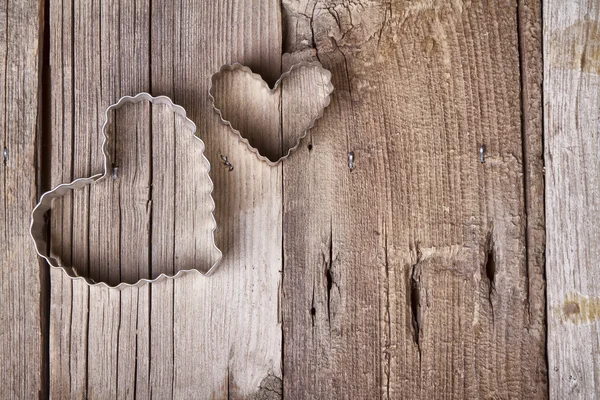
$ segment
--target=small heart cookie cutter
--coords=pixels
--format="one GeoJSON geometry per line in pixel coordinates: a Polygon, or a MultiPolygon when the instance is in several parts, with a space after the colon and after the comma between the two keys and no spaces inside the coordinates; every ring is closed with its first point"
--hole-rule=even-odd
{"type": "Polygon", "coordinates": [[[321,63],[316,61],[304,61],[299,63],[292,65],[289,70],[283,73],[275,83],[272,88],[262,79],[261,75],[255,73],[248,67],[238,63],[228,64],[222,66],[219,71],[213,74],[211,78],[211,83],[208,94],[211,100],[213,109],[218,115],[222,123],[229,127],[237,136],[239,141],[245,144],[251,152],[255,154],[257,158],[271,166],[275,166],[290,156],[290,154],[298,148],[302,140],[306,137],[309,130],[313,128],[317,120],[323,117],[325,110],[329,105],[331,101],[331,95],[334,90],[331,80],[332,76],[331,72],[322,67],[321,63]],[[222,75],[228,72],[242,71],[258,82],[273,93],[278,89],[284,79],[291,75],[294,70],[302,68],[313,68],[317,69],[327,77],[327,82],[325,86],[325,94],[323,106],[318,114],[310,120],[309,124],[300,135],[294,145],[287,150],[276,162],[261,154],[259,150],[251,144],[248,139],[244,137],[240,131],[232,126],[231,122],[224,118],[222,110],[217,107],[214,91],[215,83],[222,75]]]}
{"type": "Polygon", "coordinates": [[[173,279],[187,272],[195,271],[206,277],[214,272],[222,257],[222,253],[214,241],[214,234],[217,225],[214,216],[214,202],[212,198],[213,183],[208,173],[210,169],[210,163],[204,154],[205,143],[196,135],[196,125],[188,118],[184,108],[173,103],[169,97],[163,96],[154,97],[147,93],[143,92],[133,96],[122,96],[117,103],[110,105],[105,112],[105,121],[102,127],[103,140],[101,148],[104,159],[104,172],[85,178],[76,179],[70,183],[59,184],[51,190],[43,194],[31,214],[30,235],[33,240],[37,254],[44,259],[53,268],[63,270],[70,279],[77,280],[82,280],[91,286],[99,286],[110,288],[122,289],[132,287],[139,287],[147,283],[152,283],[164,278],[173,279]],[[136,103],[147,101],[156,105],[165,105],[174,113],[183,117],[186,125],[191,129],[194,137],[201,143],[203,151],[202,156],[208,167],[206,178],[210,183],[210,198],[213,206],[210,211],[213,224],[212,237],[212,243],[218,255],[216,260],[206,273],[196,269],[182,269],[172,276],[162,273],[154,279],[141,278],[134,284],[123,282],[113,286],[103,282],[98,282],[88,277],[79,274],[74,266],[62,266],[58,260],[50,255],[48,243],[46,239],[46,222],[45,213],[51,209],[52,201],[56,198],[61,197],[71,190],[76,190],[100,181],[111,176],[110,165],[110,156],[108,150],[108,136],[107,131],[109,124],[109,112],[129,103],[136,103]]]}

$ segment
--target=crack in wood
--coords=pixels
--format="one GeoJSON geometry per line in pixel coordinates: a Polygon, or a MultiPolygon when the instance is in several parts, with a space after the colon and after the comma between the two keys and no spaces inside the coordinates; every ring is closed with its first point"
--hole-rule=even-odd
{"type": "Polygon", "coordinates": [[[422,298],[421,289],[422,291],[421,282],[421,273],[422,253],[418,244],[416,246],[416,251],[417,259],[415,263],[411,265],[410,272],[410,302],[409,306],[411,311],[412,319],[412,323],[413,339],[417,347],[419,358],[419,363],[422,361],[422,340],[421,336],[422,332],[422,315],[421,304],[422,298]]]}
{"type": "Polygon", "coordinates": [[[333,262],[333,232],[332,221],[330,221],[330,230],[328,246],[328,259],[325,263],[325,272],[327,295],[327,310],[328,322],[331,327],[331,291],[333,287],[334,283],[332,274],[333,262]]]}
{"type": "Polygon", "coordinates": [[[314,287],[314,283],[313,285],[312,296],[311,303],[311,307],[310,311],[312,322],[313,329],[315,326],[315,320],[316,310],[315,306],[314,287]]]}
{"type": "Polygon", "coordinates": [[[530,190],[528,182],[528,178],[530,173],[529,156],[529,139],[528,141],[526,118],[528,114],[525,106],[526,76],[527,70],[524,59],[523,21],[521,15],[522,2],[517,0],[516,9],[517,35],[517,46],[519,62],[519,73],[520,85],[519,98],[521,114],[520,122],[521,134],[522,156],[523,184],[523,196],[526,226],[526,231],[524,236],[525,256],[525,293],[527,309],[527,319],[531,321],[530,277],[530,242],[529,238],[530,234],[531,224],[527,216],[531,207],[528,190],[530,190]]]}
{"type": "Polygon", "coordinates": [[[491,309],[492,317],[492,325],[494,322],[494,316],[493,295],[495,292],[496,262],[495,255],[493,237],[493,232],[491,231],[487,234],[484,250],[484,267],[483,267],[488,287],[488,293],[487,295],[489,304],[491,309]]]}

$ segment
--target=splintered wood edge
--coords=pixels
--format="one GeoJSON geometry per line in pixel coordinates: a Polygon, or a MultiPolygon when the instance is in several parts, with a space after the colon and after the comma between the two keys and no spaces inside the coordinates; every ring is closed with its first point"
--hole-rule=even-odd
{"type": "Polygon", "coordinates": [[[259,160],[266,162],[269,166],[276,166],[282,161],[289,157],[291,153],[299,147],[300,143],[307,135],[308,131],[313,128],[317,120],[323,117],[325,110],[330,104],[331,98],[334,88],[331,81],[332,75],[330,71],[322,67],[321,63],[316,61],[311,62],[305,61],[294,65],[287,71],[281,75],[272,88],[264,81],[260,74],[254,73],[250,68],[239,63],[227,64],[222,66],[219,71],[212,75],[208,94],[211,100],[213,109],[218,115],[222,123],[229,127],[229,129],[237,135],[239,141],[245,144],[251,152],[253,152],[259,160]],[[283,80],[290,76],[293,71],[301,68],[313,68],[318,70],[327,80],[325,87],[325,91],[324,104],[321,108],[319,113],[314,117],[298,138],[294,146],[290,147],[285,154],[275,161],[270,160],[268,157],[262,155],[259,150],[250,144],[248,139],[243,136],[241,132],[233,127],[230,121],[226,120],[223,116],[222,112],[216,105],[213,90],[216,81],[225,73],[235,71],[242,71],[258,82],[272,94],[278,89],[283,80]]]}
{"type": "Polygon", "coordinates": [[[141,92],[134,96],[122,96],[117,103],[110,105],[105,112],[105,121],[102,127],[103,140],[101,147],[104,160],[104,172],[87,178],[76,179],[70,183],[60,184],[42,195],[32,212],[29,232],[34,244],[36,253],[45,260],[52,268],[62,270],[71,280],[81,280],[90,286],[99,286],[107,288],[122,289],[133,287],[140,287],[147,283],[155,282],[165,278],[174,279],[188,272],[196,272],[204,276],[208,276],[212,274],[222,259],[222,253],[215,243],[214,235],[217,225],[214,216],[215,205],[212,195],[214,185],[210,177],[210,163],[204,154],[205,144],[196,134],[196,125],[188,118],[184,108],[173,103],[169,97],[163,96],[154,97],[147,93],[141,92]],[[152,279],[144,278],[140,279],[134,284],[123,282],[113,286],[103,282],[98,282],[88,277],[79,274],[76,268],[72,266],[62,266],[56,258],[50,256],[48,245],[45,235],[46,231],[46,224],[45,213],[50,210],[54,199],[63,196],[71,190],[77,190],[105,179],[110,174],[110,155],[108,151],[108,137],[107,130],[111,123],[110,112],[130,103],[137,103],[145,101],[158,105],[167,105],[172,112],[183,117],[187,127],[191,129],[193,137],[201,143],[202,149],[202,157],[208,168],[206,176],[210,185],[210,191],[209,195],[211,203],[210,213],[213,224],[212,233],[212,244],[218,255],[216,260],[205,273],[195,268],[179,270],[176,274],[170,275],[163,273],[152,279]]]}

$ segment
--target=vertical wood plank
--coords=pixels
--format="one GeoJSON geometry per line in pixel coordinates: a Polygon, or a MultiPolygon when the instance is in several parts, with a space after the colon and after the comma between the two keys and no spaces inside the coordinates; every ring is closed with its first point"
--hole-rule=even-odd
{"type": "MultiPolygon", "coordinates": [[[[515,2],[359,2],[345,5],[325,1],[284,1],[287,34],[284,41],[292,60],[316,57],[334,73],[335,99],[301,151],[284,165],[284,390],[289,396],[301,391],[309,398],[480,398],[546,398],[542,269],[538,263],[532,269],[527,257],[526,180],[541,178],[539,174],[524,176],[523,133],[535,136],[529,123],[524,127],[520,116],[522,99],[518,9],[515,2]],[[485,163],[480,162],[479,147],[485,145],[485,163]],[[349,168],[348,153],[353,152],[355,169],[349,168]]],[[[534,109],[531,119],[539,118],[534,109]]]]}
{"type": "MultiPolygon", "coordinates": [[[[87,288],[80,286],[73,287],[72,282],[60,272],[52,270],[50,274],[51,280],[51,299],[49,341],[50,396],[54,398],[85,398],[86,390],[86,351],[85,347],[87,331],[87,288]]],[[[53,2],[49,4],[50,86],[52,103],[50,124],[51,146],[51,185],[71,181],[74,173],[73,158],[74,117],[75,111],[74,77],[75,65],[73,50],[74,46],[75,10],[73,2],[53,2]]],[[[51,244],[53,253],[60,255],[63,262],[71,265],[74,255],[71,250],[73,235],[73,216],[70,210],[73,206],[73,197],[65,197],[60,204],[55,204],[52,211],[51,226],[52,237],[51,244]]]]}
{"type": "Polygon", "coordinates": [[[535,331],[534,335],[543,338],[523,349],[537,360],[538,377],[541,385],[548,386],[548,373],[546,343],[545,337],[547,332],[545,263],[546,235],[544,195],[544,162],[542,85],[543,79],[543,61],[542,44],[543,40],[542,23],[542,2],[538,0],[519,0],[517,7],[520,68],[521,76],[521,123],[523,152],[524,196],[524,203],[527,222],[525,235],[527,272],[528,312],[529,331],[535,331]]]}
{"type": "MultiPolygon", "coordinates": [[[[271,84],[279,76],[281,57],[281,24],[278,2],[267,2],[251,6],[245,2],[192,4],[178,1],[143,3],[107,1],[93,2],[50,2],[52,89],[52,185],[96,172],[101,168],[99,147],[104,108],[121,96],[144,90],[167,95],[186,108],[207,145],[206,154],[211,161],[218,228],[216,241],[226,255],[217,274],[209,279],[190,274],[179,279],[119,292],[73,283],[58,272],[52,272],[51,337],[51,393],[53,397],[222,398],[281,393],[281,328],[278,311],[281,263],[281,167],[270,168],[243,147],[213,113],[207,94],[210,75],[225,63],[242,62],[265,74],[271,84]],[[231,172],[221,164],[221,154],[227,155],[236,168],[231,172]]],[[[204,242],[212,226],[194,216],[199,204],[208,205],[207,191],[195,184],[204,174],[197,141],[185,136],[177,120],[154,109],[135,108],[117,110],[113,147],[118,176],[55,202],[52,214],[52,251],[65,262],[87,268],[90,275],[113,283],[185,268],[191,263],[208,264],[201,252],[189,254],[190,249],[207,247],[204,242]]]]}
{"type": "MultiPolygon", "coordinates": [[[[153,341],[172,345],[172,352],[164,352],[162,361],[153,361],[165,366],[172,359],[172,395],[177,398],[245,398],[281,392],[281,328],[278,312],[278,295],[281,266],[281,167],[269,167],[244,148],[218,119],[207,95],[211,75],[223,64],[237,62],[247,65],[273,83],[280,73],[281,47],[281,28],[279,6],[275,1],[254,3],[245,1],[203,2],[201,6],[186,2],[153,1],[152,74],[152,89],[155,94],[167,93],[184,106],[198,126],[198,134],[206,144],[206,155],[211,163],[211,176],[214,182],[215,217],[217,221],[217,243],[225,255],[217,272],[208,279],[188,275],[174,282],[171,302],[165,295],[153,318],[153,341]],[[221,155],[225,155],[234,167],[232,172],[222,164],[221,155]]],[[[176,231],[186,217],[185,210],[175,208],[176,231]]]]}
{"type": "Polygon", "coordinates": [[[38,183],[37,176],[38,146],[41,140],[41,132],[38,124],[41,87],[41,71],[43,28],[43,1],[7,1],[0,4],[0,198],[2,236],[0,247],[2,262],[0,270],[0,360],[1,398],[29,399],[44,396],[46,351],[44,347],[45,289],[47,274],[45,270],[41,270],[28,232],[30,213],[37,200],[38,183]]]}
{"type": "MultiPolygon", "coordinates": [[[[543,318],[543,281],[540,252],[540,169],[536,78],[536,44],[536,2],[513,4],[372,3],[284,2],[285,49],[284,70],[297,60],[317,58],[333,72],[337,92],[329,111],[297,153],[279,167],[269,168],[239,144],[211,111],[207,93],[209,77],[223,63],[244,62],[272,83],[281,72],[281,23],[278,3],[206,2],[199,6],[185,1],[154,1],[151,7],[129,2],[51,3],[53,83],[53,160],[53,185],[99,169],[99,132],[103,109],[121,95],[143,90],[168,95],[187,108],[207,146],[215,188],[217,242],[226,255],[218,273],[209,279],[192,276],[124,292],[89,289],[53,273],[51,336],[51,389],[54,397],[244,397],[282,394],[282,318],[286,340],[284,344],[285,388],[287,395],[407,398],[500,396],[545,398],[543,318]],[[479,163],[479,144],[486,145],[486,163],[479,163]],[[219,164],[225,154],[235,170],[219,164]],[[355,154],[354,169],[349,168],[348,152],[355,154]],[[283,298],[279,298],[283,260],[283,298]]],[[[179,251],[190,247],[192,188],[173,176],[194,178],[196,170],[185,168],[190,151],[168,117],[144,109],[120,114],[116,129],[137,120],[135,152],[123,154],[118,181],[108,182],[109,194],[95,198],[95,189],[64,200],[53,214],[53,249],[66,260],[90,266],[90,273],[111,280],[183,266],[187,258],[179,251]],[[152,164],[136,158],[139,154],[152,154],[152,164]],[[130,246],[149,237],[152,246],[130,246]],[[115,223],[125,240],[113,236],[115,223]]]]}
{"type": "Polygon", "coordinates": [[[546,192],[547,224],[548,336],[550,391],[551,398],[593,399],[598,397],[600,368],[600,320],[600,275],[598,271],[600,260],[600,234],[596,222],[600,217],[600,157],[600,124],[600,3],[593,1],[569,1],[552,0],[544,2],[544,68],[546,192]]]}
{"type": "MultiPolygon", "coordinates": [[[[148,57],[148,4],[129,2],[96,2],[50,2],[51,125],[52,143],[52,185],[102,171],[102,160],[100,150],[101,126],[104,121],[104,109],[123,95],[148,89],[149,74],[148,57]]],[[[139,381],[148,380],[144,364],[148,351],[148,327],[139,323],[148,313],[148,288],[132,289],[121,292],[89,287],[81,282],[72,282],[58,271],[52,271],[50,334],[50,392],[53,397],[134,397],[139,381]]],[[[110,180],[57,201],[52,212],[52,250],[64,263],[74,264],[88,271],[91,276],[114,283],[120,280],[133,281],[148,274],[148,244],[146,201],[148,197],[149,129],[149,109],[126,109],[116,115],[111,134],[115,165],[119,166],[119,180],[110,180]],[[135,120],[132,134],[126,123],[135,120]]]]}

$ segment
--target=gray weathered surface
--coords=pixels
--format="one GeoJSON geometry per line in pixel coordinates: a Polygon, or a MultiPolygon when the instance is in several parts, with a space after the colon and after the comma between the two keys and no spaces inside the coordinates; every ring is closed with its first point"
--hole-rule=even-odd
{"type": "Polygon", "coordinates": [[[37,259],[33,245],[28,233],[30,213],[37,199],[38,183],[37,175],[38,147],[41,136],[37,126],[39,115],[42,40],[40,33],[43,26],[43,7],[41,1],[25,1],[13,0],[0,3],[0,210],[0,227],[2,231],[0,244],[0,348],[0,398],[30,399],[43,396],[45,377],[44,333],[46,317],[46,295],[44,289],[48,279],[46,269],[40,269],[41,262],[37,259]]]}
{"type": "Polygon", "coordinates": [[[600,397],[600,232],[598,225],[600,219],[600,4],[596,1],[572,1],[550,0],[544,4],[544,61],[545,136],[547,231],[548,326],[548,348],[550,393],[552,399],[594,399],[600,397]]]}

